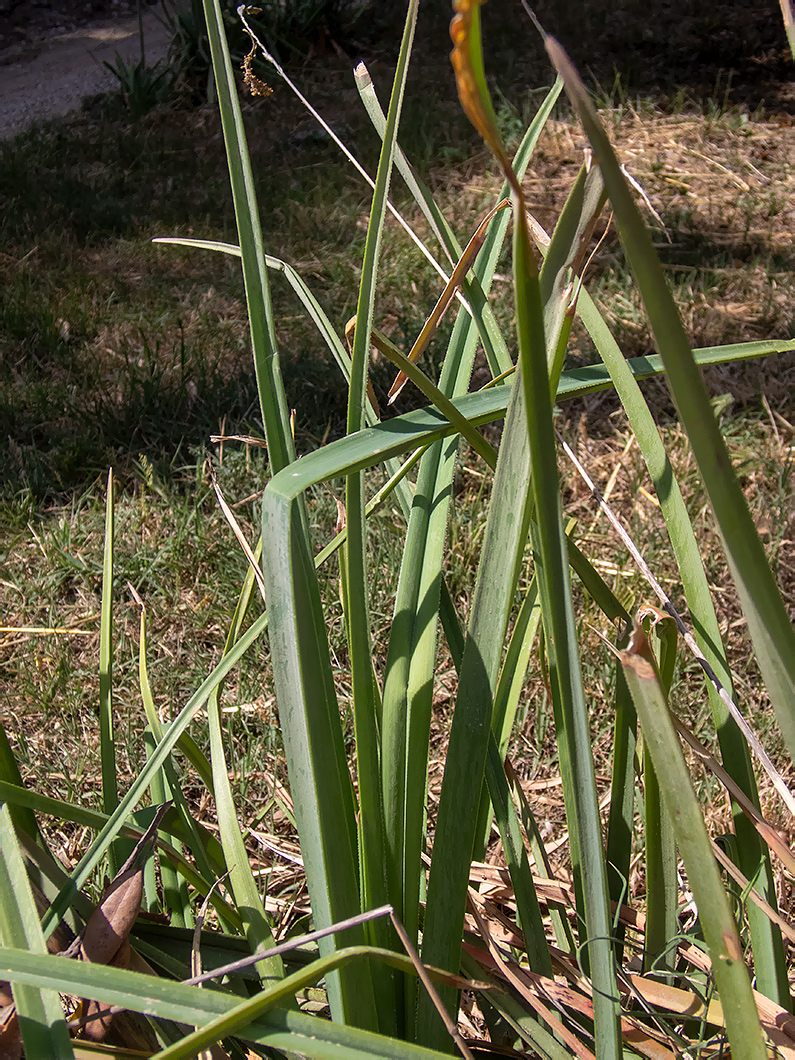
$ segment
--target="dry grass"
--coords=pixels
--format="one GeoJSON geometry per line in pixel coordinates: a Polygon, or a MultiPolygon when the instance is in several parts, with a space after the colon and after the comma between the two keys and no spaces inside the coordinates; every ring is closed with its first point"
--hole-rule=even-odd
{"type": "MultiPolygon", "coordinates": [[[[792,331],[793,308],[787,292],[795,131],[791,127],[731,114],[709,121],[689,115],[642,114],[627,106],[604,113],[621,156],[665,225],[657,240],[674,278],[685,272],[683,311],[694,345],[782,335],[792,331]],[[707,264],[676,263],[689,255],[707,264]],[[780,265],[780,284],[770,264],[780,265]]],[[[218,355],[212,370],[231,380],[240,369],[246,327],[243,307],[233,288],[234,263],[160,249],[145,252],[156,270],[142,260],[142,242],[128,240],[71,251],[71,268],[89,270],[94,277],[91,296],[98,322],[78,354],[104,388],[111,409],[122,410],[130,395],[119,382],[119,361],[141,366],[147,344],[157,349],[157,376],[163,388],[172,388],[179,372],[177,340],[213,347],[218,355]],[[139,320],[102,320],[103,293],[122,283],[132,306],[153,288],[173,291],[179,313],[165,315],[159,331],[143,337],[139,320]],[[222,282],[207,284],[207,272],[222,282]]],[[[792,357],[710,373],[715,392],[728,392],[739,408],[759,401],[760,391],[771,407],[753,451],[757,469],[748,476],[750,506],[769,522],[772,511],[787,512],[781,497],[770,498],[770,468],[789,459],[792,357]]],[[[596,481],[608,482],[617,462],[627,470],[615,480],[612,501],[639,535],[655,549],[663,538],[660,517],[652,502],[637,492],[641,474],[611,397],[599,395],[565,412],[596,481]]],[[[64,689],[65,675],[85,674],[79,697],[85,705],[93,700],[96,636],[51,643],[8,636],[3,646],[12,675],[22,666],[30,679],[18,711],[31,735],[41,734],[57,688],[64,689]]],[[[54,573],[56,589],[37,603],[5,584],[7,625],[45,625],[57,610],[59,626],[96,624],[100,528],[75,547],[66,528],[79,525],[81,510],[57,512],[61,538],[76,558],[68,577],[54,573]],[[90,574],[78,570],[82,554],[91,553],[90,574]]],[[[583,157],[583,137],[568,122],[550,121],[525,182],[533,213],[550,228],[583,157]]],[[[216,619],[203,629],[202,613],[216,614],[220,594],[211,593],[179,574],[166,611],[155,618],[150,640],[180,672],[184,653],[194,655],[197,625],[208,648],[220,643],[221,624],[216,619]]],[[[616,291],[612,270],[620,259],[618,243],[610,233],[591,264],[591,280],[629,355],[650,350],[638,297],[628,284],[616,291]]],[[[465,232],[470,230],[497,186],[478,155],[463,166],[431,174],[441,200],[465,232]]],[[[39,580],[45,568],[61,563],[60,545],[50,549],[21,533],[5,556],[15,584],[39,580]]],[[[382,327],[405,316],[406,251],[395,232],[385,267],[382,327]]],[[[136,548],[156,554],[175,529],[157,506],[134,516],[136,548]]],[[[454,530],[461,590],[477,556],[477,524],[467,509],[454,530]]],[[[791,596],[791,525],[769,527],[785,589],[791,596]]],[[[48,732],[41,747],[31,744],[31,762],[48,760],[47,743],[64,751],[69,735],[48,732]]],[[[138,617],[129,606],[122,613],[124,650],[134,649],[138,617]]],[[[582,487],[572,478],[570,512],[591,524],[582,487]]],[[[328,245],[326,253],[310,257],[308,272],[322,275],[336,268],[328,257],[343,251],[328,245]]],[[[414,279],[409,304],[418,317],[434,292],[414,279]]],[[[225,528],[206,500],[202,535],[224,536],[225,528]]],[[[695,477],[684,447],[674,431],[674,452],[685,482],[695,477]]],[[[722,591],[719,599],[727,628],[739,618],[735,602],[722,591]]],[[[76,728],[73,761],[85,761],[88,729],[76,728]]],[[[482,486],[477,469],[473,476],[462,470],[459,488],[463,496],[482,486]]],[[[586,339],[578,334],[571,351],[572,358],[588,358],[586,339]]],[[[589,539],[614,559],[615,545],[596,534],[589,539]]],[[[450,700],[450,681],[441,676],[439,706],[450,700]]],[[[616,585],[638,584],[621,563],[616,585]]],[[[93,402],[97,395],[83,385],[75,400],[93,402]]],[[[538,765],[553,751],[550,744],[531,755],[538,765]]],[[[143,494],[140,472],[133,471],[129,481],[143,494]]],[[[196,385],[183,378],[176,384],[190,394],[196,385]]],[[[668,411],[665,391],[657,387],[662,412],[668,411]]],[[[8,689],[15,702],[21,693],[13,679],[8,689]]],[[[294,250],[309,251],[312,244],[299,241],[294,250]]],[[[68,316],[56,320],[74,333],[68,316]]],[[[288,336],[292,317],[283,320],[288,336]]],[[[167,114],[152,120],[162,126],[167,114]]]]}
{"type": "MultiPolygon", "coordinates": [[[[207,487],[203,450],[210,432],[257,430],[237,263],[148,245],[166,229],[185,235],[232,237],[217,120],[209,109],[188,114],[165,111],[148,116],[132,135],[157,157],[157,175],[141,186],[124,222],[87,238],[84,220],[67,212],[33,251],[48,205],[37,199],[8,244],[0,266],[24,309],[39,283],[48,303],[37,332],[15,333],[9,313],[0,343],[9,405],[31,411],[10,430],[6,453],[15,478],[3,507],[0,607],[4,626],[88,629],[88,635],[0,633],[0,689],[5,724],[27,783],[58,798],[99,804],[96,721],[98,625],[102,546],[102,492],[94,477],[107,459],[120,470],[115,680],[121,786],[138,770],[143,722],[137,685],[138,613],[126,586],[130,581],[148,605],[150,675],[163,719],[174,715],[219,655],[244,563],[207,487]],[[53,455],[61,480],[39,494],[17,488],[44,446],[40,397],[32,392],[36,371],[59,397],[48,425],[62,449],[88,431],[90,446],[70,462],[53,455]],[[133,406],[136,416],[118,437],[108,428],[133,406]]],[[[740,78],[725,106],[682,107],[616,98],[602,111],[620,156],[649,199],[648,215],[694,346],[791,335],[795,324],[792,298],[795,140],[784,86],[766,110],[742,106],[740,78]]],[[[263,173],[263,222],[268,250],[292,261],[342,325],[356,297],[355,262],[368,212],[367,194],[339,171],[328,144],[308,138],[303,116],[282,88],[272,102],[246,106],[257,172],[263,173]]],[[[794,356],[708,372],[732,453],[787,602],[795,616],[795,509],[791,471],[795,451],[794,356]]],[[[284,931],[308,910],[264,652],[255,652],[225,688],[226,717],[252,862],[268,881],[268,907],[284,931]]],[[[677,603],[678,578],[652,487],[614,397],[598,395],[562,409],[561,428],[677,603]]],[[[743,706],[790,782],[794,777],[771,724],[737,602],[689,452],[662,384],[646,385],[699,536],[743,706]]],[[[534,806],[560,881],[569,883],[563,808],[550,704],[537,663],[527,684],[511,759],[534,806]]],[[[298,407],[298,446],[307,450],[340,430],[345,398],[290,298],[276,292],[290,401],[298,407]]],[[[460,235],[472,232],[498,186],[487,160],[455,123],[420,166],[460,235]]],[[[437,283],[390,221],[377,325],[403,344],[414,336],[438,294],[437,283]]],[[[584,156],[582,134],[561,114],[547,126],[525,182],[532,212],[551,228],[584,156]]],[[[464,455],[458,475],[450,536],[450,589],[462,615],[467,613],[488,496],[481,468],[464,455]]],[[[589,265],[588,281],[628,356],[651,351],[644,315],[611,229],[589,265]]],[[[571,470],[562,464],[568,514],[578,519],[576,538],[628,606],[647,602],[651,595],[571,470]]],[[[582,649],[601,795],[609,788],[613,664],[591,626],[602,628],[591,604],[580,598],[582,649]]],[[[223,490],[251,540],[257,533],[256,500],[266,476],[262,455],[228,445],[218,470],[223,490]]],[[[378,520],[373,615],[382,663],[403,529],[385,515],[378,520]]],[[[89,157],[70,161],[70,176],[103,195],[119,194],[114,157],[97,145],[107,128],[89,117],[76,120],[74,132],[89,157]]],[[[428,814],[432,828],[455,692],[455,672],[443,647],[437,669],[428,814]]],[[[359,142],[358,103],[343,70],[331,70],[316,88],[324,115],[359,142]]],[[[687,661],[673,693],[676,709],[702,739],[713,742],[702,679],[687,661]]],[[[694,760],[692,770],[714,834],[728,829],[726,799],[694,760]]],[[[84,830],[55,827],[53,847],[70,866],[88,845],[84,830]]],[[[792,845],[795,827],[766,781],[762,783],[763,809],[792,845]]],[[[334,499],[322,491],[311,502],[319,539],[335,523],[334,499]]],[[[213,828],[214,806],[189,774],[184,782],[198,819],[213,828]]],[[[339,611],[329,614],[343,706],[347,695],[339,611]]],[[[795,918],[795,884],[778,868],[780,908],[795,918]]],[[[569,355],[574,363],[595,355],[585,333],[576,328],[569,355]]],[[[491,881],[482,894],[512,917],[511,894],[491,881]]],[[[646,882],[639,866],[630,880],[631,898],[641,907],[646,882]]],[[[498,316],[507,282],[508,263],[494,285],[498,316]]],[[[427,129],[419,122],[405,147],[422,145],[427,129]]],[[[57,180],[59,161],[52,157],[44,184],[57,180]]],[[[392,380],[385,369],[375,380],[384,389],[392,380]]],[[[484,1032],[474,1005],[471,1027],[484,1032]]],[[[496,842],[488,861],[502,864],[496,842]]],[[[441,113],[451,100],[439,89],[441,113]]],[[[502,941],[516,941],[502,923],[502,941]]]]}

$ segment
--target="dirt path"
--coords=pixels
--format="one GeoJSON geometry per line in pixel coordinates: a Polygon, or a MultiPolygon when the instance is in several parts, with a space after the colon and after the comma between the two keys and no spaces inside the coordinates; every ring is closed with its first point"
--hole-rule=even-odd
{"type": "MultiPolygon", "coordinates": [[[[136,61],[140,53],[138,17],[120,19],[101,19],[70,30],[52,34],[4,62],[0,52],[0,139],[8,139],[34,121],[65,114],[79,107],[84,96],[109,91],[118,86],[118,80],[102,63],[115,61],[117,53],[127,61],[136,61]]],[[[168,26],[161,21],[162,11],[159,6],[143,13],[146,63],[153,63],[166,55],[171,36],[168,26]]]]}

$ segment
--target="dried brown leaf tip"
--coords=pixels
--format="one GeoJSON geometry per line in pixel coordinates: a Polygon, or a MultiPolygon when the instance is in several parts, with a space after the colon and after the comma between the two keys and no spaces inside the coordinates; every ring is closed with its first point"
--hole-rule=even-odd
{"type": "MultiPolygon", "coordinates": [[[[106,890],[100,903],[89,920],[80,941],[79,956],[82,960],[124,969],[130,968],[131,958],[130,933],[140,912],[143,895],[143,865],[151,850],[151,845],[161,821],[172,804],[166,803],[159,807],[152,821],[130,856],[106,890]]],[[[93,1041],[103,1041],[113,1019],[111,1006],[84,999],[81,1005],[82,1015],[90,1019],[83,1029],[84,1036],[93,1041]],[[100,1012],[106,1015],[95,1018],[100,1012]]]]}
{"type": "Polygon", "coordinates": [[[642,626],[636,621],[634,625],[633,632],[628,648],[620,653],[622,664],[630,666],[634,669],[639,678],[646,680],[654,680],[656,676],[656,669],[653,655],[648,637],[642,626]]]}
{"type": "Polygon", "coordinates": [[[456,78],[459,99],[468,118],[497,158],[514,192],[521,198],[521,189],[515,177],[497,129],[495,115],[487,90],[480,49],[480,19],[479,8],[486,0],[454,0],[455,14],[450,24],[450,35],[453,47],[450,57],[456,78]]]}

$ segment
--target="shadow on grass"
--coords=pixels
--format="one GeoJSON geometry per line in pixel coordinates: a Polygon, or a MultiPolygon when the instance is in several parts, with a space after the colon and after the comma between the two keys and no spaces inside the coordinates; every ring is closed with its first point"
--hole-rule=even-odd
{"type": "MultiPolygon", "coordinates": [[[[0,491],[7,495],[24,486],[43,498],[81,488],[109,465],[146,457],[162,464],[181,445],[200,446],[224,424],[228,433],[260,433],[238,269],[210,254],[188,258],[171,249],[153,252],[148,241],[154,234],[179,234],[236,240],[223,147],[215,109],[208,105],[156,111],[132,125],[116,101],[95,99],[84,116],[35,129],[0,147],[0,235],[5,256],[0,261],[0,491]]],[[[637,92],[672,98],[788,108],[791,68],[777,3],[676,4],[662,0],[652,12],[637,0],[624,0],[619,7],[587,2],[575,9],[540,0],[535,10],[548,30],[557,34],[606,99],[625,99],[637,92]]],[[[278,81],[274,98],[264,103],[244,101],[267,250],[294,262],[340,328],[354,309],[368,194],[338,162],[336,151],[278,81]]],[[[438,187],[479,146],[460,111],[449,66],[448,5],[423,5],[400,140],[422,174],[438,187]]],[[[341,431],[345,416],[345,390],[322,345],[298,316],[295,304],[275,291],[286,388],[309,448],[341,431]]],[[[552,78],[540,41],[518,3],[492,0],[483,10],[487,71],[504,98],[523,100],[552,78]]],[[[296,71],[300,82],[372,172],[378,146],[351,83],[350,56],[325,56],[296,71]]],[[[674,274],[754,257],[754,244],[711,245],[695,218],[668,218],[675,245],[661,250],[674,274]]],[[[389,13],[374,6],[382,36],[346,42],[346,50],[361,49],[385,102],[393,48],[389,13]]],[[[388,306],[396,341],[408,346],[434,296],[432,289],[388,306]]],[[[389,386],[390,368],[375,365],[376,388],[389,386]]],[[[414,281],[416,264],[405,264],[399,282],[414,281]]]]}

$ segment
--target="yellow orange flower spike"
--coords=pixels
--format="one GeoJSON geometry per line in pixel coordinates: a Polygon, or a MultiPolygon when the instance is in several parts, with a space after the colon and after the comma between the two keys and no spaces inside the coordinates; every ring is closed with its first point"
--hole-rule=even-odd
{"type": "Polygon", "coordinates": [[[497,129],[496,117],[487,87],[482,57],[479,9],[484,0],[454,0],[455,14],[450,25],[450,34],[453,45],[451,60],[456,77],[460,102],[469,119],[497,158],[515,194],[523,202],[523,196],[497,129]]]}

